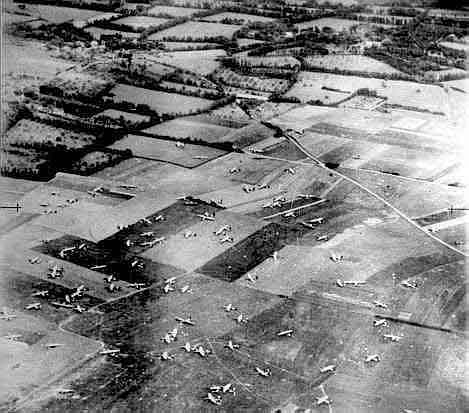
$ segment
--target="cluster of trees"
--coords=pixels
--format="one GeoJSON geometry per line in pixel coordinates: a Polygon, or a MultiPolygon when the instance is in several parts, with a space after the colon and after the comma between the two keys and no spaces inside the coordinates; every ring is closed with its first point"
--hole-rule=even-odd
{"type": "Polygon", "coordinates": [[[82,157],[70,165],[65,172],[83,175],[91,175],[107,167],[113,166],[123,161],[132,157],[132,153],[130,149],[121,150],[108,148],[102,148],[98,151],[92,152],[89,153],[96,155],[93,160],[88,160],[86,155],[82,157]]]}
{"type": "Polygon", "coordinates": [[[66,43],[72,43],[81,42],[88,46],[93,39],[91,35],[82,29],[78,28],[67,22],[59,24],[45,24],[35,28],[31,28],[29,24],[26,22],[24,23],[20,23],[15,26],[14,34],[21,37],[39,39],[37,40],[46,41],[59,46],[63,46],[66,43]]]}

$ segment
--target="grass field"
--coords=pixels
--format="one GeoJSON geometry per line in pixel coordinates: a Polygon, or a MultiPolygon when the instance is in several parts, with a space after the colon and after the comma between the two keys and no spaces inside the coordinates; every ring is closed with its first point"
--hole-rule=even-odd
{"type": "Polygon", "coordinates": [[[153,261],[160,262],[177,268],[181,268],[187,271],[192,271],[208,262],[237,244],[257,230],[267,224],[264,222],[223,211],[215,213],[215,222],[203,222],[199,221],[188,226],[185,226],[183,230],[169,237],[166,243],[161,246],[157,246],[145,252],[143,256],[153,261]],[[220,243],[220,237],[215,236],[213,232],[225,225],[230,225],[232,229],[230,234],[233,238],[233,243],[220,243]],[[191,231],[197,235],[188,239],[183,236],[186,231],[191,231]]]}
{"type": "Polygon", "coordinates": [[[68,21],[75,20],[87,20],[102,13],[98,11],[78,8],[64,7],[58,7],[50,5],[43,5],[27,4],[25,8],[22,12],[26,13],[35,18],[42,19],[51,23],[58,24],[68,21]]]}
{"type": "Polygon", "coordinates": [[[208,142],[216,142],[233,130],[232,128],[205,123],[189,118],[180,118],[168,121],[154,126],[142,131],[144,132],[152,134],[172,137],[176,139],[186,139],[186,138],[208,142]]]}
{"type": "Polygon", "coordinates": [[[135,31],[145,30],[151,27],[157,27],[164,23],[168,21],[167,19],[158,18],[146,16],[129,16],[114,21],[113,23],[126,26],[135,31]]]}
{"type": "Polygon", "coordinates": [[[123,84],[119,84],[110,91],[116,102],[130,102],[136,104],[143,104],[147,105],[156,112],[161,113],[169,113],[186,114],[195,111],[207,109],[213,104],[213,101],[196,97],[187,96],[176,94],[150,90],[123,84]]]}
{"type": "Polygon", "coordinates": [[[167,29],[156,33],[149,36],[149,40],[167,40],[168,38],[175,39],[182,41],[186,41],[189,39],[194,40],[205,41],[208,39],[221,36],[230,39],[239,28],[237,25],[229,25],[218,23],[211,23],[192,21],[190,21],[167,29]]]}
{"type": "Polygon", "coordinates": [[[209,74],[219,68],[221,64],[220,59],[226,56],[226,52],[221,49],[215,49],[213,50],[203,50],[166,52],[158,54],[157,61],[162,63],[171,65],[186,70],[191,71],[204,76],[209,74]]]}
{"type": "Polygon", "coordinates": [[[422,84],[406,81],[381,80],[372,78],[365,78],[354,76],[346,76],[322,73],[304,72],[300,72],[298,80],[286,94],[286,96],[296,96],[303,102],[319,99],[324,103],[329,104],[335,103],[348,97],[355,91],[361,88],[368,88],[377,92],[378,96],[388,97],[387,103],[430,111],[448,113],[447,98],[443,89],[435,85],[422,84]]]}
{"type": "Polygon", "coordinates": [[[273,21],[274,19],[266,17],[242,13],[225,12],[217,14],[202,18],[204,21],[215,22],[219,22],[225,19],[230,19],[228,20],[236,21],[236,24],[244,24],[256,22],[265,23],[273,21]]]}
{"type": "Polygon", "coordinates": [[[169,162],[175,164],[190,168],[197,166],[209,160],[223,155],[225,151],[199,145],[186,144],[183,148],[177,147],[174,141],[163,140],[134,135],[129,135],[110,146],[116,149],[130,149],[134,156],[169,162]]]}
{"type": "Polygon", "coordinates": [[[387,64],[366,56],[358,55],[328,55],[324,56],[310,56],[305,59],[305,63],[308,67],[312,67],[330,70],[341,70],[361,72],[387,74],[396,74],[401,73],[400,71],[387,64]]]}
{"type": "Polygon", "coordinates": [[[155,5],[147,10],[146,13],[150,16],[166,15],[177,18],[178,17],[188,17],[202,10],[195,8],[178,7],[162,5],[155,5]]]}
{"type": "Polygon", "coordinates": [[[336,18],[322,18],[318,19],[296,24],[295,25],[298,29],[301,33],[301,31],[317,27],[322,30],[325,27],[329,27],[336,31],[340,31],[344,29],[348,30],[351,27],[360,23],[358,21],[336,18]]]}

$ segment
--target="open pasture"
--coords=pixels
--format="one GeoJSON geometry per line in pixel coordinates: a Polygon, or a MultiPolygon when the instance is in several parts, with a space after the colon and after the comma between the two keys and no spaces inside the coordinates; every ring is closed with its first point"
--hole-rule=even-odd
{"type": "Polygon", "coordinates": [[[201,9],[196,8],[168,6],[164,5],[155,5],[147,10],[146,13],[150,16],[170,16],[174,18],[183,17],[189,17],[196,13],[200,12],[201,9]]]}
{"type": "Polygon", "coordinates": [[[27,4],[23,12],[35,18],[44,20],[50,23],[59,24],[69,21],[76,20],[87,20],[103,13],[98,11],[79,8],[65,7],[59,7],[50,5],[32,4],[27,4]]]}
{"type": "Polygon", "coordinates": [[[151,27],[157,27],[169,21],[166,19],[147,16],[129,16],[114,21],[113,23],[125,26],[134,31],[142,31],[147,29],[151,27]]]}
{"type": "Polygon", "coordinates": [[[443,88],[436,85],[415,83],[415,82],[391,80],[383,80],[372,78],[365,78],[354,76],[346,76],[324,73],[304,72],[300,72],[298,80],[286,94],[286,96],[296,96],[303,102],[320,99],[325,104],[336,103],[346,98],[358,89],[367,88],[376,91],[379,96],[387,97],[387,104],[400,106],[422,111],[427,111],[447,113],[448,109],[446,94],[443,88]]]}
{"type": "Polygon", "coordinates": [[[402,73],[388,64],[384,63],[370,57],[359,55],[339,55],[329,54],[331,55],[319,56],[309,56],[305,58],[305,63],[306,67],[324,69],[324,70],[333,71],[335,70],[356,72],[377,73],[386,75],[389,74],[397,74],[402,73]]]}
{"type": "Polygon", "coordinates": [[[129,102],[136,105],[141,104],[148,105],[151,110],[160,113],[186,114],[191,112],[208,109],[213,103],[213,101],[196,97],[188,96],[172,93],[151,90],[123,84],[119,84],[110,91],[115,102],[129,102]]]}
{"type": "Polygon", "coordinates": [[[273,21],[274,19],[266,17],[241,13],[228,12],[224,12],[205,17],[203,17],[202,20],[212,22],[230,22],[230,24],[237,24],[241,25],[249,23],[256,23],[254,22],[267,23],[273,21]]]}
{"type": "Polygon", "coordinates": [[[160,246],[156,246],[141,255],[148,259],[188,271],[192,271],[208,262],[220,254],[231,248],[257,230],[263,227],[266,223],[247,217],[223,211],[215,212],[215,221],[202,222],[201,220],[191,225],[184,227],[184,229],[177,233],[168,237],[167,242],[160,246]],[[228,234],[222,236],[218,236],[214,234],[217,230],[225,225],[229,225],[231,229],[228,234]],[[233,237],[233,242],[227,242],[221,243],[221,240],[227,235],[233,237]],[[190,230],[195,236],[187,238],[183,235],[190,230]]]}
{"type": "Polygon", "coordinates": [[[211,50],[201,50],[183,51],[165,52],[161,53],[157,56],[156,60],[161,63],[173,66],[196,73],[200,75],[205,76],[216,70],[221,64],[220,59],[226,56],[226,52],[221,49],[215,49],[211,50]]]}
{"type": "Polygon", "coordinates": [[[353,26],[360,24],[360,23],[354,20],[343,19],[339,18],[327,17],[295,24],[295,26],[300,32],[306,30],[311,29],[317,27],[322,30],[326,27],[328,27],[336,31],[348,30],[353,26]]]}
{"type": "Polygon", "coordinates": [[[134,156],[155,160],[164,161],[190,168],[195,167],[209,160],[220,156],[226,153],[224,151],[200,145],[185,144],[184,147],[177,147],[174,141],[170,141],[134,135],[128,135],[111,146],[116,149],[130,149],[134,156]]]}
{"type": "Polygon", "coordinates": [[[217,37],[224,37],[230,39],[232,38],[234,33],[239,30],[239,27],[235,25],[230,25],[218,23],[212,23],[193,21],[189,21],[181,24],[158,32],[149,36],[149,40],[176,40],[185,41],[189,40],[198,41],[205,41],[217,37]]]}
{"type": "Polygon", "coordinates": [[[179,139],[188,139],[207,142],[217,142],[224,136],[231,132],[234,129],[201,122],[191,118],[180,118],[172,120],[154,126],[142,131],[146,133],[179,139]]]}

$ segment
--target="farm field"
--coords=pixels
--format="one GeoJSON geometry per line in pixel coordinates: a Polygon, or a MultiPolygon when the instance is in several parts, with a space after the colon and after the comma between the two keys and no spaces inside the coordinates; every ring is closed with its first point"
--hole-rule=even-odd
{"type": "Polygon", "coordinates": [[[189,118],[178,118],[180,119],[171,120],[151,127],[142,131],[146,133],[151,134],[174,138],[175,139],[187,139],[201,141],[210,143],[220,141],[222,137],[234,130],[231,128],[205,123],[189,118]]]}
{"type": "Polygon", "coordinates": [[[260,40],[245,38],[237,38],[236,40],[238,47],[243,47],[247,46],[258,45],[266,42],[260,40]]]}
{"type": "Polygon", "coordinates": [[[119,84],[109,92],[112,95],[115,102],[129,102],[136,105],[140,104],[144,104],[149,106],[151,110],[160,113],[176,113],[181,115],[196,111],[208,109],[213,103],[213,101],[196,97],[186,96],[173,93],[169,93],[140,88],[123,84],[119,84]]]}
{"type": "Polygon", "coordinates": [[[179,231],[175,234],[168,237],[167,242],[160,246],[156,246],[142,254],[142,256],[153,261],[165,264],[188,271],[192,271],[202,266],[220,254],[231,248],[254,232],[266,225],[264,222],[223,211],[215,212],[215,222],[198,222],[185,226],[183,230],[179,231]],[[219,228],[226,225],[232,226],[233,242],[229,243],[221,243],[220,241],[225,236],[217,236],[213,233],[219,228]],[[183,235],[189,231],[197,235],[188,238],[183,235]]]}
{"type": "Polygon", "coordinates": [[[53,0],[0,0],[0,8],[21,23],[6,28],[2,112],[5,122],[0,155],[0,217],[0,367],[0,411],[24,413],[140,412],[309,413],[439,413],[468,411],[467,350],[468,164],[469,94],[462,53],[439,43],[469,42],[468,13],[382,0],[290,0],[262,3],[228,0],[133,0],[64,0],[57,8],[53,0]],[[399,15],[417,15],[412,25],[403,25],[399,15]],[[60,23],[70,7],[71,19],[60,23]],[[366,55],[391,63],[392,67],[366,55]]]}
{"type": "Polygon", "coordinates": [[[240,28],[235,25],[229,25],[218,23],[210,23],[193,21],[189,21],[156,33],[149,36],[149,40],[172,40],[185,41],[189,40],[200,41],[209,41],[214,38],[219,37],[223,37],[231,39],[234,33],[240,28]]]}
{"type": "Polygon", "coordinates": [[[159,62],[177,67],[186,70],[191,71],[203,76],[207,75],[219,68],[221,64],[219,60],[227,55],[223,49],[215,49],[213,50],[202,50],[166,52],[160,53],[156,59],[159,62]]]}
{"type": "Polygon", "coordinates": [[[404,81],[386,80],[382,80],[371,78],[363,78],[355,76],[345,76],[332,74],[308,72],[300,72],[298,80],[286,94],[286,96],[296,96],[303,102],[319,99],[326,104],[331,104],[339,102],[349,96],[355,91],[361,88],[368,88],[376,91],[379,96],[387,97],[387,104],[395,105],[440,113],[447,113],[449,107],[445,103],[447,99],[443,88],[433,85],[420,84],[404,81]]]}
{"type": "Polygon", "coordinates": [[[134,156],[154,160],[163,161],[190,168],[197,166],[226,153],[224,151],[200,145],[185,144],[184,147],[177,147],[174,141],[170,141],[134,135],[129,135],[113,144],[110,148],[119,149],[130,149],[134,156]]]}
{"type": "Polygon", "coordinates": [[[118,110],[112,109],[107,109],[93,116],[93,118],[108,118],[117,121],[122,119],[132,125],[138,125],[142,123],[146,123],[150,121],[150,117],[148,116],[140,115],[136,113],[126,112],[118,110]]]}
{"type": "Polygon", "coordinates": [[[149,8],[146,12],[149,16],[154,16],[165,15],[170,16],[175,18],[180,17],[189,17],[196,13],[200,12],[202,10],[197,8],[167,6],[165,5],[155,5],[149,8]]]}
{"type": "Polygon", "coordinates": [[[146,16],[129,16],[116,20],[114,20],[113,23],[129,27],[132,30],[137,31],[141,31],[147,29],[151,27],[157,27],[167,22],[169,20],[167,19],[158,18],[146,16]]]}
{"type": "Polygon", "coordinates": [[[249,23],[258,22],[264,23],[273,21],[274,19],[266,17],[260,16],[241,13],[223,12],[224,13],[215,14],[207,17],[203,17],[202,20],[212,22],[220,22],[223,20],[229,20],[241,25],[249,23]]]}
{"type": "Polygon", "coordinates": [[[324,56],[320,56],[308,57],[304,60],[307,67],[313,67],[328,70],[332,70],[349,71],[370,73],[389,74],[400,74],[400,71],[387,64],[366,56],[360,55],[328,55],[324,56]]]}
{"type": "Polygon", "coordinates": [[[443,41],[445,42],[440,42],[439,45],[445,47],[456,50],[465,51],[463,52],[469,53],[469,44],[465,43],[451,42],[443,41]]]}
{"type": "Polygon", "coordinates": [[[311,29],[317,27],[322,30],[325,27],[329,27],[338,32],[344,29],[347,30],[356,25],[361,24],[355,20],[342,19],[338,18],[320,18],[318,19],[304,22],[295,24],[295,26],[300,32],[306,30],[311,29]]]}
{"type": "Polygon", "coordinates": [[[102,13],[98,11],[78,8],[66,7],[58,7],[50,5],[32,4],[27,4],[25,8],[22,12],[35,18],[44,20],[50,23],[59,24],[67,21],[78,20],[87,20],[102,13]]]}

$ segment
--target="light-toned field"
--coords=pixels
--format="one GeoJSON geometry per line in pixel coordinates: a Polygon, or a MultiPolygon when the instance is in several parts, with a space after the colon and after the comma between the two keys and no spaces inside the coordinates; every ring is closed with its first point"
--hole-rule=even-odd
{"type": "Polygon", "coordinates": [[[141,157],[156,160],[169,162],[189,168],[194,167],[227,153],[224,151],[200,145],[185,144],[183,148],[176,146],[175,142],[171,141],[134,135],[128,135],[114,144],[110,148],[121,149],[130,149],[135,157],[141,157]]]}
{"type": "Polygon", "coordinates": [[[236,40],[238,47],[250,46],[253,45],[265,43],[264,41],[260,40],[245,38],[237,38],[236,40]]]}
{"type": "Polygon", "coordinates": [[[298,29],[301,33],[301,31],[317,27],[322,30],[325,27],[330,27],[336,31],[340,31],[344,29],[348,30],[351,27],[360,23],[358,21],[352,20],[336,18],[321,18],[318,19],[296,24],[295,25],[298,29]]]}
{"type": "Polygon", "coordinates": [[[170,113],[187,114],[193,111],[201,110],[209,108],[213,101],[196,97],[187,96],[171,93],[150,90],[122,84],[119,84],[109,92],[114,96],[115,102],[130,102],[136,104],[143,104],[147,105],[153,110],[159,113],[170,113]]]}
{"type": "Polygon", "coordinates": [[[359,88],[368,88],[376,91],[379,96],[388,97],[387,103],[437,112],[447,113],[448,109],[447,98],[443,88],[435,85],[421,84],[407,81],[383,80],[353,76],[346,76],[322,73],[305,72],[301,72],[297,82],[293,86],[286,94],[286,96],[296,96],[303,102],[319,99],[324,103],[331,104],[344,99],[359,88]],[[342,92],[323,89],[323,87],[342,90],[342,92]]]}
{"type": "Polygon", "coordinates": [[[217,49],[213,50],[188,51],[170,52],[160,53],[156,59],[157,60],[162,63],[171,65],[182,68],[182,69],[194,72],[204,76],[211,73],[218,68],[221,64],[219,60],[225,56],[226,56],[226,52],[221,49],[217,49]]]}
{"type": "Polygon", "coordinates": [[[239,30],[239,27],[235,25],[229,25],[218,23],[211,23],[192,21],[190,21],[167,29],[156,33],[149,36],[149,40],[164,40],[168,38],[173,38],[183,41],[188,39],[205,41],[206,39],[221,36],[231,39],[235,32],[239,30]]]}
{"type": "Polygon", "coordinates": [[[232,128],[199,122],[190,118],[178,118],[180,119],[171,120],[154,126],[142,131],[144,132],[157,135],[172,137],[178,139],[183,139],[187,138],[207,142],[217,142],[224,136],[232,131],[232,128]]]}
{"type": "Polygon", "coordinates": [[[401,73],[400,71],[387,64],[366,56],[360,55],[328,55],[324,56],[311,56],[306,58],[305,61],[306,65],[321,68],[328,70],[343,70],[360,72],[390,74],[396,74],[401,73]]]}
{"type": "Polygon", "coordinates": [[[106,29],[98,27],[94,27],[90,26],[92,27],[86,27],[84,30],[90,34],[94,39],[98,40],[104,35],[120,35],[124,38],[132,38],[132,39],[140,37],[140,33],[130,32],[121,31],[109,29],[106,29]]]}
{"type": "Polygon", "coordinates": [[[444,41],[445,42],[440,42],[439,45],[446,47],[451,49],[465,51],[463,52],[469,53],[469,44],[465,43],[461,43],[444,41]]]}
{"type": "Polygon", "coordinates": [[[167,15],[173,17],[187,17],[193,15],[193,14],[201,11],[201,9],[194,8],[178,7],[162,5],[156,5],[147,10],[147,14],[150,16],[156,16],[162,14],[167,15]]]}
{"type": "Polygon", "coordinates": [[[98,11],[78,8],[64,7],[60,7],[49,5],[43,5],[27,4],[22,12],[26,13],[35,18],[39,18],[55,24],[59,24],[67,21],[76,20],[87,20],[102,13],[98,11]]]}
{"type": "Polygon", "coordinates": [[[239,20],[241,24],[251,23],[255,22],[259,22],[264,23],[273,21],[274,19],[266,17],[242,13],[225,12],[217,14],[202,18],[204,21],[219,22],[224,19],[239,20]]]}
{"type": "Polygon", "coordinates": [[[189,271],[194,270],[203,265],[264,226],[267,223],[250,218],[223,211],[215,213],[215,221],[202,222],[198,222],[173,235],[168,238],[167,242],[160,246],[156,246],[142,254],[146,258],[189,271]],[[217,236],[213,233],[225,225],[231,225],[232,231],[229,235],[233,237],[233,243],[221,243],[222,236],[217,236]],[[187,231],[193,231],[197,236],[186,239],[183,234],[187,231]]]}
{"type": "Polygon", "coordinates": [[[122,118],[126,121],[132,124],[138,124],[148,122],[150,121],[150,117],[133,113],[112,109],[107,109],[93,116],[93,118],[97,118],[104,117],[109,118],[114,120],[118,120],[122,118]]]}
{"type": "Polygon", "coordinates": [[[113,23],[126,26],[133,30],[137,31],[147,29],[151,27],[156,27],[168,21],[167,19],[158,18],[147,16],[129,16],[114,21],[113,23]]]}

